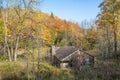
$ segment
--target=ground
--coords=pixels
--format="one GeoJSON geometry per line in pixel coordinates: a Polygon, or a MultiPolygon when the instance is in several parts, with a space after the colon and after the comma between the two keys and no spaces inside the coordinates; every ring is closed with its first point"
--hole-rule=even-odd
{"type": "Polygon", "coordinates": [[[40,65],[40,71],[38,70],[37,59],[35,56],[34,68],[32,58],[29,58],[28,63],[27,60],[22,56],[20,56],[16,62],[10,62],[6,60],[8,59],[4,57],[0,58],[0,80],[26,80],[30,79],[32,80],[36,80],[38,75],[38,72],[40,72],[40,76],[41,80],[120,80],[120,57],[119,55],[118,59],[112,59],[112,58],[108,61],[109,60],[104,60],[99,57],[97,57],[95,62],[94,66],[91,67],[86,65],[87,66],[83,66],[81,70],[76,69],[74,68],[70,68],[64,69],[56,68],[55,66],[51,65],[51,63],[47,61],[43,60],[41,60],[40,65]]]}

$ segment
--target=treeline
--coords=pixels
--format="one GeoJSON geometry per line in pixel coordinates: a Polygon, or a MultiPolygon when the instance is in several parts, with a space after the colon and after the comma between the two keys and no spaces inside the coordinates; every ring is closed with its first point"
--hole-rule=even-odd
{"type": "Polygon", "coordinates": [[[94,44],[92,43],[96,43],[92,40],[94,40],[95,31],[91,29],[86,30],[88,29],[80,28],[80,27],[78,23],[74,23],[70,21],[63,20],[59,18],[52,13],[51,14],[43,13],[43,12],[39,10],[35,10],[36,4],[38,4],[38,2],[37,1],[29,0],[21,0],[15,1],[13,0],[13,2],[11,5],[11,1],[3,0],[1,0],[0,5],[0,38],[1,48],[0,50],[1,54],[7,55],[9,59],[9,61],[16,61],[19,49],[27,49],[25,48],[32,49],[38,49],[38,53],[40,53],[40,47],[45,46],[50,47],[51,45],[62,46],[66,45],[71,46],[76,46],[80,48],[87,49],[90,44],[90,47],[88,48],[92,49],[93,46],[94,48],[94,44]],[[85,32],[89,31],[88,32],[88,33],[85,32]]]}
{"type": "Polygon", "coordinates": [[[37,0],[20,0],[16,1],[12,0],[13,2],[11,5],[11,1],[3,0],[1,0],[0,5],[0,43],[1,45],[0,50],[1,54],[5,54],[8,55],[10,61],[15,60],[16,62],[18,48],[19,49],[26,49],[26,47],[30,49],[37,48],[39,49],[40,47],[45,46],[50,47],[51,45],[62,46],[66,45],[71,46],[75,46],[84,50],[88,51],[93,50],[93,53],[99,53],[104,57],[108,58],[111,56],[117,56],[119,50],[120,38],[119,39],[120,33],[120,24],[119,20],[120,14],[119,15],[120,9],[119,11],[120,4],[119,0],[107,0],[103,1],[100,5],[101,13],[97,15],[97,20],[92,24],[90,23],[84,24],[80,26],[79,25],[78,23],[74,23],[70,21],[63,20],[59,18],[52,13],[50,14],[44,13],[41,11],[34,8],[41,2],[37,2],[37,0]],[[86,29],[85,26],[86,26],[89,25],[90,27],[86,29]]]}
{"type": "Polygon", "coordinates": [[[98,14],[97,18],[95,21],[88,23],[90,22],[83,21],[82,25],[69,21],[63,20],[59,18],[52,13],[51,14],[43,13],[42,11],[38,10],[38,4],[42,4],[41,0],[0,0],[0,79],[8,80],[9,79],[17,79],[15,80],[24,79],[31,79],[35,80],[46,79],[66,80],[71,79],[71,80],[88,79],[97,80],[95,79],[102,80],[107,80],[120,79],[119,76],[120,75],[119,62],[120,56],[119,58],[120,52],[120,0],[103,0],[103,2],[99,6],[101,10],[100,14],[98,14]],[[95,58],[95,63],[94,67],[90,67],[86,66],[80,71],[79,70],[69,69],[62,70],[55,67],[47,63],[50,63],[50,48],[52,45],[59,46],[76,46],[76,47],[81,49],[87,51],[93,55],[100,55],[96,57],[95,58]]]}

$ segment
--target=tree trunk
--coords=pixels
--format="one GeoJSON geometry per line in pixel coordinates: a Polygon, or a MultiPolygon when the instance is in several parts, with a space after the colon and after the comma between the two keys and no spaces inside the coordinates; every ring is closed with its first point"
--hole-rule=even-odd
{"type": "Polygon", "coordinates": [[[27,55],[27,80],[29,80],[29,59],[27,55]]]}
{"type": "Polygon", "coordinates": [[[4,42],[4,51],[3,52],[5,56],[6,53],[6,44],[4,42]]]}
{"type": "Polygon", "coordinates": [[[11,46],[11,58],[14,59],[14,57],[13,46],[11,46]]]}
{"type": "Polygon", "coordinates": [[[33,80],[35,80],[34,71],[34,64],[35,66],[34,59],[34,47],[33,49],[32,57],[33,59],[33,80]]]}
{"type": "Polygon", "coordinates": [[[117,26],[114,26],[114,55],[116,59],[117,56],[117,26]]]}
{"type": "Polygon", "coordinates": [[[106,27],[107,29],[107,53],[106,57],[109,61],[110,55],[110,46],[111,48],[110,44],[110,40],[109,35],[110,37],[109,32],[110,34],[109,29],[110,28],[106,27]]]}
{"type": "Polygon", "coordinates": [[[15,48],[14,57],[14,61],[16,61],[17,57],[17,52],[18,48],[19,36],[18,34],[17,39],[15,48]]]}
{"type": "Polygon", "coordinates": [[[37,39],[38,48],[37,46],[38,53],[38,80],[40,80],[40,43],[38,38],[37,39]]]}
{"type": "Polygon", "coordinates": [[[7,45],[7,50],[9,59],[10,63],[12,60],[10,50],[8,44],[7,45]]]}
{"type": "MultiPolygon", "coordinates": [[[[11,56],[11,55],[8,43],[7,38],[7,24],[8,20],[7,22],[8,16],[8,12],[6,8],[6,14],[3,8],[2,10],[2,16],[4,24],[5,31],[5,35],[4,39],[5,41],[5,45],[4,50],[6,50],[7,47],[7,50],[10,63],[12,61],[11,56]]],[[[5,52],[7,51],[3,51],[5,52]]],[[[4,53],[4,54],[5,54],[6,53],[4,53]]]]}

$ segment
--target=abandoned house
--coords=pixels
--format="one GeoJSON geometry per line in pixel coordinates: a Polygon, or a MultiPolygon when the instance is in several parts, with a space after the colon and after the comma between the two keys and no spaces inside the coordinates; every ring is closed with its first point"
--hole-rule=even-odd
{"type": "Polygon", "coordinates": [[[79,68],[84,65],[86,64],[89,65],[92,63],[94,63],[94,56],[93,56],[90,54],[81,50],[79,50],[79,49],[72,46],[66,46],[59,48],[57,46],[57,48],[54,46],[52,46],[52,52],[51,50],[52,55],[51,53],[52,57],[52,60],[53,64],[57,67],[63,68],[72,67],[79,68]]]}

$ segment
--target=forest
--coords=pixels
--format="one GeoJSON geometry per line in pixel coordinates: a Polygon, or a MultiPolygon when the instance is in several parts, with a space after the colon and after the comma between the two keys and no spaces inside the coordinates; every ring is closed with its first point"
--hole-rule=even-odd
{"type": "Polygon", "coordinates": [[[82,24],[62,19],[55,15],[51,11],[51,14],[43,12],[37,8],[42,5],[42,0],[0,0],[0,80],[120,80],[120,0],[105,0],[100,4],[98,6],[100,9],[100,13],[97,15],[95,20],[91,22],[83,21],[82,24]],[[69,46],[73,46],[82,50],[89,53],[95,57],[94,60],[94,65],[92,66],[84,65],[83,69],[73,68],[68,68],[62,69],[55,66],[51,63],[50,54],[51,50],[51,46],[53,46],[53,45],[58,47],[69,46]],[[85,27],[90,27],[88,28],[85,27]]]}

